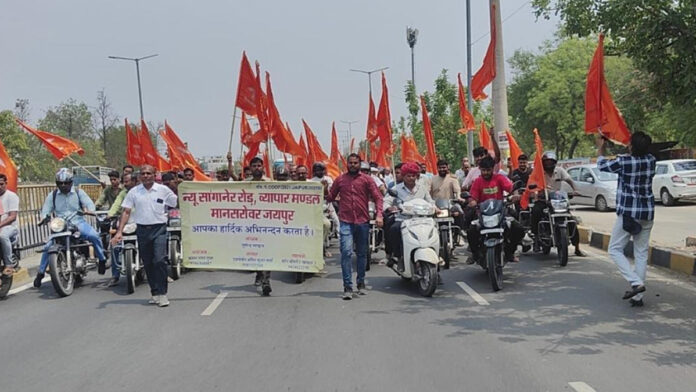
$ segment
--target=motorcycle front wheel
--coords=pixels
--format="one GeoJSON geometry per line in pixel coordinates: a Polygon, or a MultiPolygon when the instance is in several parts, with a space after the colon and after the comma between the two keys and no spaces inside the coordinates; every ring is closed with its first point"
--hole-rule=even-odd
{"type": "Polygon", "coordinates": [[[445,264],[443,269],[450,269],[450,264],[452,253],[452,245],[449,240],[449,230],[444,230],[440,232],[440,256],[443,260],[445,264]]]}
{"type": "Polygon", "coordinates": [[[180,254],[179,247],[180,243],[178,239],[173,239],[169,241],[169,247],[168,254],[170,265],[170,274],[173,280],[177,280],[182,276],[183,270],[181,259],[177,256],[180,254]]]}
{"type": "Polygon", "coordinates": [[[486,257],[487,271],[492,285],[493,291],[500,291],[503,287],[503,274],[502,251],[502,245],[498,245],[494,247],[487,248],[486,253],[486,257]]]}
{"type": "Polygon", "coordinates": [[[128,249],[123,251],[123,267],[125,271],[127,287],[127,293],[130,294],[134,293],[136,285],[136,274],[134,262],[135,253],[133,249],[128,249]]]}
{"type": "Polygon", "coordinates": [[[567,265],[568,261],[568,232],[566,227],[559,227],[557,231],[557,253],[559,265],[563,267],[567,265]]]}
{"type": "Polygon", "coordinates": [[[418,282],[418,290],[421,295],[425,297],[431,297],[434,293],[437,287],[437,266],[433,264],[423,261],[418,261],[421,278],[418,282]]]}
{"type": "Polygon", "coordinates": [[[75,282],[75,276],[72,272],[68,272],[68,265],[65,253],[63,252],[55,252],[49,254],[49,262],[48,262],[52,285],[61,298],[71,295],[73,291],[75,282]]]}

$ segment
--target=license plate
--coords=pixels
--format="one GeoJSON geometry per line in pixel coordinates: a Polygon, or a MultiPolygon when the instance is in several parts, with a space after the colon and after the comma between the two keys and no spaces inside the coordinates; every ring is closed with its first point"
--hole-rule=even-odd
{"type": "Polygon", "coordinates": [[[684,180],[685,184],[692,185],[696,185],[696,177],[685,177],[684,180]]]}

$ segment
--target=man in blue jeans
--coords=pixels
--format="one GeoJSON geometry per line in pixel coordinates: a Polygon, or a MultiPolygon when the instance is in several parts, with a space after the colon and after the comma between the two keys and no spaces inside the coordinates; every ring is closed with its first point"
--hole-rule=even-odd
{"type": "Polygon", "coordinates": [[[343,300],[349,300],[353,298],[352,280],[352,258],[354,241],[357,257],[357,293],[365,296],[365,272],[367,259],[366,255],[368,242],[369,222],[370,218],[368,204],[370,200],[375,201],[377,214],[376,223],[379,228],[383,226],[382,208],[383,201],[382,196],[371,177],[360,173],[360,156],[354,153],[348,156],[348,172],[338,177],[333,184],[330,190],[325,186],[324,190],[327,202],[334,202],[340,195],[339,206],[341,264],[344,290],[343,295],[343,300]]]}
{"type": "MultiPolygon", "coordinates": [[[[85,219],[79,212],[95,211],[95,204],[84,191],[73,187],[73,176],[71,171],[66,168],[61,168],[56,174],[55,178],[57,189],[47,195],[41,211],[41,215],[47,223],[50,218],[51,214],[66,219],[77,226],[80,234],[80,238],[88,240],[93,246],[96,255],[98,259],[98,274],[103,275],[105,271],[106,258],[104,252],[100,236],[97,232],[85,219]]],[[[34,281],[34,287],[40,287],[48,264],[48,255],[47,251],[53,243],[50,241],[45,245],[36,277],[34,281]]]]}

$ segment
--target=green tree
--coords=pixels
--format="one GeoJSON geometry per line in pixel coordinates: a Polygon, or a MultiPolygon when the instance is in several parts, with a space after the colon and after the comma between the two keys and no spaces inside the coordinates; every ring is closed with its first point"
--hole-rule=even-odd
{"type": "Polygon", "coordinates": [[[38,162],[35,158],[35,154],[32,151],[28,137],[15,122],[15,116],[12,111],[6,110],[0,112],[0,139],[8,153],[17,167],[21,182],[35,180],[38,169],[38,162]]]}
{"type": "Polygon", "coordinates": [[[573,36],[588,37],[602,32],[612,39],[607,41],[607,53],[625,55],[631,59],[649,86],[643,93],[653,100],[650,106],[652,112],[660,112],[668,114],[661,120],[654,119],[655,124],[678,130],[678,139],[692,146],[696,141],[696,84],[696,29],[696,6],[692,0],[533,0],[532,4],[538,17],[549,18],[552,13],[558,15],[562,22],[562,35],[569,37],[573,36]]]}
{"type": "MultiPolygon", "coordinates": [[[[537,128],[547,149],[555,151],[561,159],[593,155],[593,137],[584,133],[584,99],[587,71],[596,46],[594,39],[584,39],[574,38],[551,42],[547,42],[543,45],[539,54],[523,51],[517,51],[510,60],[514,76],[509,88],[509,107],[517,139],[523,149],[528,152],[532,152],[533,140],[532,129],[537,128]]],[[[644,107],[639,103],[633,103],[636,93],[645,87],[639,83],[639,75],[628,58],[614,56],[605,58],[605,75],[619,109],[629,108],[622,113],[629,124],[646,122],[644,107]]]]}
{"type": "MultiPolygon", "coordinates": [[[[467,145],[466,136],[459,134],[458,130],[462,127],[459,111],[457,84],[449,81],[447,69],[443,69],[434,84],[433,92],[424,91],[422,94],[424,97],[432,125],[436,151],[438,157],[446,159],[452,165],[456,165],[459,160],[467,154],[467,145]]],[[[410,81],[405,86],[405,98],[409,113],[408,119],[401,117],[394,125],[395,142],[399,147],[401,133],[411,133],[418,144],[420,153],[425,155],[426,150],[424,139],[420,99],[410,81]]],[[[484,113],[481,104],[477,102],[474,107],[474,114],[477,119],[486,118],[490,125],[490,115],[484,113]]],[[[396,162],[400,159],[400,148],[395,155],[396,162]]]]}

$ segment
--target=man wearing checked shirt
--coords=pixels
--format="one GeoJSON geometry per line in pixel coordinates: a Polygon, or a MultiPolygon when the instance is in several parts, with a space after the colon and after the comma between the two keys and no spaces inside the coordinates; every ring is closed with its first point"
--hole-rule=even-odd
{"type": "Polygon", "coordinates": [[[656,158],[649,152],[652,142],[651,137],[642,132],[637,132],[632,135],[629,147],[630,155],[621,155],[611,160],[605,158],[605,139],[599,135],[596,140],[599,154],[597,164],[598,170],[618,174],[616,213],[618,217],[612,231],[608,252],[618,267],[620,272],[631,286],[631,290],[625,292],[623,299],[629,299],[631,306],[643,306],[643,293],[646,289],[645,282],[649,248],[650,233],[653,226],[654,214],[654,196],[652,192],[652,181],[655,174],[656,158]],[[624,254],[624,248],[633,237],[634,266],[632,266],[624,254]]]}

